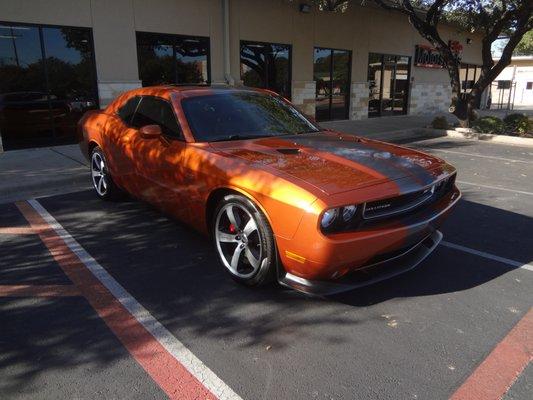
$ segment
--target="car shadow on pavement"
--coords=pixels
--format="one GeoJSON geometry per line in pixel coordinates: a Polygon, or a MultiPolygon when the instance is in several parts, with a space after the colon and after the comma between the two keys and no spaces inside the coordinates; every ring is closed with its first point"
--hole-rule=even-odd
{"type": "MultiPolygon", "coordinates": [[[[399,298],[434,295],[466,290],[482,285],[512,271],[509,266],[441,246],[415,270],[390,280],[325,299],[313,298],[274,285],[262,288],[249,288],[236,284],[223,270],[208,240],[188,227],[167,218],[146,204],[133,200],[118,202],[102,202],[89,191],[39,200],[42,204],[75,239],[136,299],[157,319],[201,359],[208,359],[223,350],[226,363],[245,349],[271,349],[275,353],[305,339],[317,347],[349,341],[358,324],[380,320],[379,312],[364,307],[399,298]]],[[[37,384],[42,374],[51,370],[74,371],[78,368],[100,368],[124,359],[125,351],[84,299],[51,299],[32,301],[4,298],[0,304],[0,325],[10,327],[0,332],[0,390],[4,393],[20,391],[31,383],[37,384]]],[[[532,218],[463,199],[444,227],[445,240],[454,241],[458,238],[468,237],[476,239],[471,245],[478,250],[500,253],[513,250],[517,259],[528,259],[530,250],[516,251],[516,241],[532,248],[531,240],[532,218]],[[497,249],[490,248],[492,242],[499,243],[497,249]]],[[[23,240],[9,244],[14,255],[9,262],[23,265],[31,254],[30,247],[35,245],[23,240]]],[[[46,281],[53,274],[61,275],[60,271],[45,267],[30,274],[34,283],[36,273],[46,281]]],[[[15,276],[4,275],[12,283],[15,276]]],[[[117,379],[113,376],[101,379],[117,379]]]]}
{"type": "MultiPolygon", "coordinates": [[[[355,306],[366,306],[383,302],[390,299],[443,294],[467,290],[482,285],[516,269],[514,266],[447,247],[441,244],[435,251],[414,270],[389,280],[331,297],[335,300],[355,306]]],[[[465,195],[444,223],[441,229],[445,235],[443,240],[476,250],[524,263],[530,263],[533,259],[533,218],[468,200],[465,195]]]]}

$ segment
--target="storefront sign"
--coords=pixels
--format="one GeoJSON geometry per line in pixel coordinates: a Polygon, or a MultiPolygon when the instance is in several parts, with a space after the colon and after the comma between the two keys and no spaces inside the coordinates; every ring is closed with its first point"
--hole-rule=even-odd
{"type": "Polygon", "coordinates": [[[421,45],[415,45],[415,54],[414,65],[418,67],[431,68],[444,68],[444,63],[440,54],[437,49],[433,48],[429,46],[421,45]]]}

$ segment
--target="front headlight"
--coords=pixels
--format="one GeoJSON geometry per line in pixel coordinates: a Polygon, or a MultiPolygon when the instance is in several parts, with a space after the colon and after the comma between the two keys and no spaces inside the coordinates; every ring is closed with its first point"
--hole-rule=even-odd
{"type": "Polygon", "coordinates": [[[324,212],[323,217],[322,215],[321,225],[323,228],[327,228],[331,226],[338,216],[339,210],[338,208],[333,208],[324,212]]]}
{"type": "Polygon", "coordinates": [[[351,205],[343,207],[342,217],[344,222],[347,222],[351,220],[355,214],[357,207],[356,205],[351,205]]]}
{"type": "Polygon", "coordinates": [[[357,222],[356,214],[358,209],[357,205],[347,205],[342,207],[337,207],[326,210],[322,215],[320,223],[321,227],[323,231],[331,232],[336,231],[342,231],[353,227],[357,222]]]}

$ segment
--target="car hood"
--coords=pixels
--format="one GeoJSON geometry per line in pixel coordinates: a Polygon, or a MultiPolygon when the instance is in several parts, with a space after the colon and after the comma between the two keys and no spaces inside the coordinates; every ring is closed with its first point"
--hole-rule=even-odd
{"type": "Polygon", "coordinates": [[[428,185],[443,173],[442,168],[446,163],[440,159],[411,149],[349,135],[331,132],[254,139],[212,143],[213,147],[229,156],[246,160],[258,167],[282,175],[287,175],[310,185],[329,195],[348,191],[393,180],[412,187],[428,185]]]}

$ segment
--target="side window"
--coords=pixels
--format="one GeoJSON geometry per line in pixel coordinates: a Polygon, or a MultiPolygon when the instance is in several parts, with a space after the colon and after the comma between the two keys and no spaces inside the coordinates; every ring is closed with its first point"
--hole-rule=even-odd
{"type": "Polygon", "coordinates": [[[164,135],[171,137],[180,138],[181,136],[181,132],[171,105],[165,100],[154,97],[147,97],[142,98],[141,102],[135,114],[131,123],[133,127],[138,128],[143,126],[155,124],[160,126],[164,135]]]}
{"type": "Polygon", "coordinates": [[[138,105],[140,100],[140,96],[135,96],[127,101],[123,106],[118,109],[117,113],[118,115],[122,120],[125,124],[130,125],[134,113],[138,105]]]}

